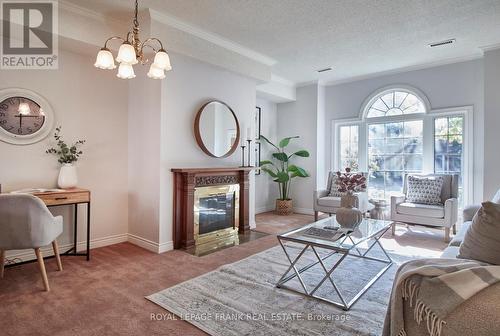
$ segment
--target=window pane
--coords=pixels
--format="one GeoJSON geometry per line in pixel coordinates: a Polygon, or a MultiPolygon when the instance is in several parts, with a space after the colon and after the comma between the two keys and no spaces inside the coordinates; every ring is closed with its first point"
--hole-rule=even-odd
{"type": "Polygon", "coordinates": [[[450,135],[451,135],[463,134],[463,117],[452,117],[454,118],[449,118],[449,129],[448,131],[450,135]]]}
{"type": "Polygon", "coordinates": [[[422,139],[421,137],[419,138],[409,138],[404,140],[404,152],[410,154],[414,154],[416,153],[421,154],[423,151],[423,146],[422,139]]]}
{"type": "Polygon", "coordinates": [[[403,123],[389,123],[387,124],[386,125],[386,131],[387,137],[399,137],[403,136],[403,123]]]}
{"type": "Polygon", "coordinates": [[[423,168],[423,163],[422,156],[420,155],[409,155],[405,157],[405,170],[408,171],[417,172],[422,170],[423,168]]]}
{"type": "Polygon", "coordinates": [[[423,135],[423,122],[420,120],[415,120],[417,121],[413,121],[405,122],[404,129],[404,136],[407,137],[422,137],[423,135]]]}
{"type": "Polygon", "coordinates": [[[446,136],[448,132],[448,118],[438,118],[436,119],[435,120],[435,135],[438,136],[446,136]]]}
{"type": "Polygon", "coordinates": [[[463,139],[463,136],[461,135],[450,135],[448,139],[448,153],[459,154],[461,154],[463,145],[462,143],[463,139]]]}
{"type": "Polygon", "coordinates": [[[387,107],[390,109],[394,107],[394,92],[390,92],[382,96],[381,98],[387,107]]]}
{"type": "Polygon", "coordinates": [[[448,140],[446,136],[444,137],[440,136],[435,138],[435,153],[436,155],[441,154],[443,154],[447,152],[447,140],[448,140]]]}
{"type": "Polygon", "coordinates": [[[376,172],[371,172],[369,175],[369,196],[372,198],[384,198],[385,182],[385,180],[384,173],[374,171],[376,172]]]}
{"type": "Polygon", "coordinates": [[[396,115],[415,113],[425,113],[426,111],[424,103],[416,96],[405,91],[391,90],[390,92],[386,92],[379,95],[371,106],[367,106],[368,112],[367,117],[378,117],[396,115]]]}
{"type": "Polygon", "coordinates": [[[384,112],[388,110],[388,108],[380,98],[375,101],[375,103],[371,106],[374,108],[381,111],[385,111],[384,112]]]}
{"type": "Polygon", "coordinates": [[[382,154],[385,152],[385,140],[383,139],[374,139],[376,140],[371,140],[368,145],[368,150],[371,155],[375,155],[382,154]]]}
{"type": "Polygon", "coordinates": [[[368,126],[369,128],[369,138],[372,139],[383,139],[385,136],[385,128],[384,124],[372,124],[368,126]]]}
{"type": "Polygon", "coordinates": [[[395,154],[399,154],[403,153],[404,145],[403,139],[397,139],[388,138],[386,141],[386,145],[384,149],[385,153],[395,154]]]}
{"type": "Polygon", "coordinates": [[[399,172],[387,172],[386,175],[386,197],[394,195],[399,194],[402,192],[403,182],[403,174],[399,172]]]}
{"type": "Polygon", "coordinates": [[[385,169],[384,161],[384,157],[380,156],[370,156],[369,165],[369,170],[372,171],[380,171],[384,169],[385,169]]]}
{"type": "Polygon", "coordinates": [[[347,126],[339,126],[339,138],[340,142],[339,147],[339,169],[343,170],[346,168],[350,168],[355,171],[359,170],[358,148],[359,136],[359,126],[355,125],[351,125],[347,126]]]}
{"type": "Polygon", "coordinates": [[[401,155],[396,155],[394,156],[386,156],[385,159],[385,170],[390,171],[402,171],[403,169],[403,156],[401,155]]]}
{"type": "Polygon", "coordinates": [[[405,92],[397,91],[395,93],[395,107],[401,108],[400,107],[401,105],[405,99],[409,94],[405,92]]]}

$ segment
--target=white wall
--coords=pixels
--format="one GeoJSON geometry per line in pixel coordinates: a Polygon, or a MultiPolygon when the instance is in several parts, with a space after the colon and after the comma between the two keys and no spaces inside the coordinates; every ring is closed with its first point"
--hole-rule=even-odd
{"type": "MultiPolygon", "coordinates": [[[[261,174],[255,177],[255,188],[256,200],[255,198],[256,213],[260,213],[274,210],[275,206],[275,201],[279,196],[277,185],[268,174],[261,172],[261,174]]],[[[277,104],[267,100],[258,98],[256,103],[261,109],[261,134],[266,137],[274,143],[279,142],[277,130],[278,128],[277,104]]],[[[273,149],[265,141],[261,141],[261,160],[269,160],[273,149]]]]}
{"type": "Polygon", "coordinates": [[[465,62],[384,76],[326,87],[325,101],[326,117],[325,123],[327,124],[326,132],[327,136],[326,147],[326,168],[331,169],[332,160],[331,121],[335,119],[355,118],[360,115],[363,101],[373,92],[382,87],[395,84],[406,84],[420,89],[428,98],[433,109],[472,105],[474,110],[474,200],[479,201],[483,199],[483,162],[484,158],[483,145],[484,138],[482,137],[484,121],[483,94],[483,60],[478,60],[465,62]]]}
{"type": "Polygon", "coordinates": [[[500,187],[500,158],[498,146],[500,142],[500,137],[499,133],[500,127],[500,49],[485,52],[484,63],[484,108],[485,112],[484,119],[484,150],[485,154],[484,161],[484,199],[490,199],[500,187]]]}
{"type": "MultiPolygon", "coordinates": [[[[63,138],[68,142],[83,138],[88,141],[83,147],[84,156],[77,164],[79,181],[79,186],[90,189],[92,194],[91,238],[95,246],[126,240],[128,217],[126,210],[128,206],[127,193],[128,189],[127,176],[127,121],[128,95],[127,82],[118,80],[113,73],[94,69],[92,57],[79,55],[60,49],[58,70],[0,70],[0,88],[15,87],[24,88],[37,92],[48,100],[55,113],[55,125],[61,125],[63,138]]],[[[56,157],[44,153],[52,142],[52,132],[48,138],[38,143],[25,146],[17,146],[0,142],[0,182],[5,192],[23,188],[38,187],[55,188],[59,167],[56,157]]],[[[56,214],[64,214],[65,232],[59,243],[63,245],[71,241],[72,223],[71,212],[68,207],[50,208],[56,214]]],[[[80,211],[79,241],[86,241],[85,220],[84,211],[80,211]]]]}
{"type": "Polygon", "coordinates": [[[291,152],[302,149],[308,150],[311,155],[309,158],[296,158],[295,163],[309,172],[311,176],[307,178],[297,178],[292,182],[291,193],[293,199],[294,211],[301,213],[312,213],[312,203],[313,191],[316,187],[317,165],[317,142],[318,138],[317,134],[318,98],[321,94],[320,89],[316,84],[297,88],[297,101],[288,103],[278,104],[278,138],[298,135],[301,139],[293,139],[287,150],[291,152]]]}

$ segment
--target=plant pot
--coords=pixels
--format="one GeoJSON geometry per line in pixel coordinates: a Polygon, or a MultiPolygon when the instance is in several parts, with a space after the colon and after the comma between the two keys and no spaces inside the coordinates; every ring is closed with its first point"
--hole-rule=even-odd
{"type": "Polygon", "coordinates": [[[341,208],[338,209],[336,213],[336,221],[344,228],[353,230],[362,222],[363,218],[363,214],[360,210],[355,207],[356,203],[356,197],[352,194],[349,193],[341,197],[341,208]]]}
{"type": "Polygon", "coordinates": [[[293,214],[293,204],[291,199],[284,200],[280,199],[277,199],[276,202],[276,213],[279,215],[289,215],[293,214]]]}
{"type": "Polygon", "coordinates": [[[63,164],[60,169],[60,170],[58,178],[58,187],[62,189],[68,189],[76,187],[78,182],[76,167],[72,164],[63,164]]]}

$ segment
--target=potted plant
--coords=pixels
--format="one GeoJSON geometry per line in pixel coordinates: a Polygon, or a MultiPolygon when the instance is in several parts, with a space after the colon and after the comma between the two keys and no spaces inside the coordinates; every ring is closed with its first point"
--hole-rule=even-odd
{"type": "Polygon", "coordinates": [[[355,207],[356,203],[356,198],[354,195],[355,192],[366,190],[366,177],[358,173],[351,173],[351,168],[345,168],[345,173],[337,172],[337,178],[335,182],[338,187],[338,191],[343,194],[341,197],[341,208],[338,209],[336,213],[336,220],[341,226],[353,229],[363,220],[363,213],[355,207]]]}
{"type": "Polygon", "coordinates": [[[299,136],[288,137],[283,139],[276,145],[264,136],[259,136],[276,150],[272,154],[272,159],[261,161],[261,169],[272,177],[274,182],[277,182],[280,196],[276,201],[276,212],[280,215],[288,215],[293,213],[293,205],[292,200],[290,197],[291,183],[293,179],[297,177],[304,178],[309,177],[308,172],[304,169],[293,164],[291,164],[291,160],[295,157],[309,157],[310,155],[308,151],[304,150],[300,150],[290,154],[286,153],[285,149],[289,144],[291,140],[299,138],[299,136]]]}
{"type": "Polygon", "coordinates": [[[69,147],[63,139],[62,141],[61,130],[61,126],[58,126],[54,134],[54,138],[56,141],[56,148],[52,147],[46,150],[46,153],[58,155],[58,162],[63,166],[61,166],[58,178],[58,188],[67,189],[76,187],[78,182],[75,164],[83,153],[79,148],[79,147],[85,143],[85,140],[78,140],[69,147]]]}

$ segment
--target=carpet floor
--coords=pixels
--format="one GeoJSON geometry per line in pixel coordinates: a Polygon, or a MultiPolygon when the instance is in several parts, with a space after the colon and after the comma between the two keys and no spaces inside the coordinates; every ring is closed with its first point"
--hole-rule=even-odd
{"type": "MultiPolygon", "coordinates": [[[[36,263],[6,269],[4,279],[0,279],[0,297],[1,335],[33,335],[202,335],[206,334],[187,322],[179,320],[169,320],[157,321],[151,318],[155,314],[164,314],[165,310],[144,298],[149,295],[211,271],[223,265],[232,263],[277,245],[275,234],[312,222],[312,216],[302,215],[282,217],[268,213],[257,216],[257,230],[272,234],[262,238],[201,257],[197,257],[178,250],[168,252],[160,255],[152,253],[128,243],[124,243],[92,250],[92,259],[88,263],[83,258],[63,257],[64,272],[58,272],[54,259],[45,261],[52,292],[44,292],[36,263]]],[[[431,257],[439,256],[445,245],[442,231],[418,227],[407,228],[399,225],[395,238],[389,235],[382,240],[386,249],[404,255],[431,257]]]]}

